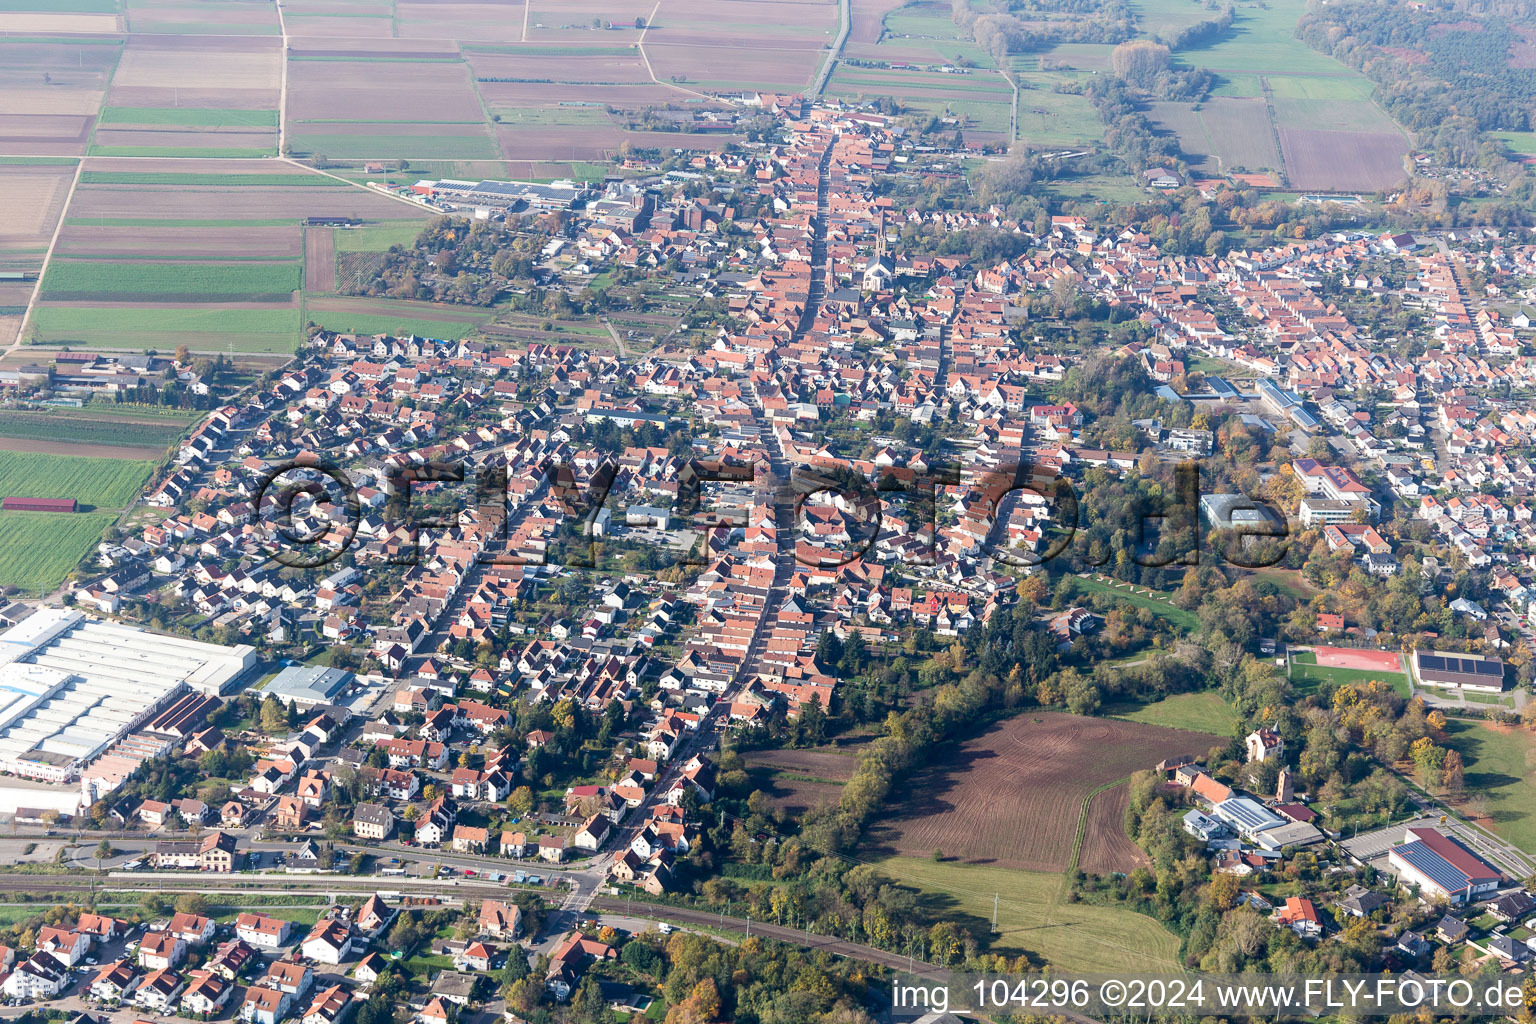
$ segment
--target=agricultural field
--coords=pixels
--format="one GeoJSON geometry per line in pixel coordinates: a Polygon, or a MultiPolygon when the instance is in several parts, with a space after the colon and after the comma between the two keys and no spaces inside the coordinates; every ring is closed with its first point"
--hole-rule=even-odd
{"type": "Polygon", "coordinates": [[[1101,974],[1112,963],[1117,971],[1163,973],[1176,970],[1179,939],[1152,918],[1133,912],[1066,901],[1067,881],[1063,875],[1011,870],[1000,866],[959,864],[947,859],[937,863],[930,858],[890,857],[875,864],[890,879],[922,890],[921,903],[936,916],[962,923],[978,934],[990,930],[995,896],[999,934],[992,943],[992,950],[1034,953],[1061,970],[1101,974]]]}
{"type": "Polygon", "coordinates": [[[100,117],[88,154],[103,156],[196,156],[246,158],[276,155],[278,115],[277,110],[169,107],[108,107],[100,117]]]}
{"type": "Polygon", "coordinates": [[[154,465],[147,461],[86,458],[16,451],[0,451],[0,496],[19,496],[45,498],[73,498],[82,505],[103,510],[118,511],[135,498],[154,465]]]}
{"type": "MultiPolygon", "coordinates": [[[[277,39],[241,38],[226,34],[185,39],[169,36],[135,35],[123,49],[112,78],[106,102],[108,108],[164,110],[186,109],[274,111],[278,106],[282,67],[280,43],[277,39]]],[[[200,134],[197,125],[159,125],[184,137],[183,145],[197,147],[200,134]]],[[[98,130],[96,145],[112,145],[114,127],[98,130]]],[[[241,7],[234,2],[220,7],[241,7]]]]}
{"type": "Polygon", "coordinates": [[[1131,840],[1125,829],[1125,819],[1129,804],[1129,783],[1122,783],[1094,793],[1088,801],[1084,819],[1084,836],[1094,835],[1094,842],[1081,850],[1077,865],[1079,869],[1092,874],[1109,875],[1117,872],[1128,873],[1136,868],[1150,863],[1144,852],[1131,840]]]}
{"type": "Polygon", "coordinates": [[[306,252],[303,218],[347,216],[366,220],[360,231],[414,236],[430,217],[421,209],[292,165],[221,160],[117,161],[93,158],[72,198],[31,327],[32,341],[90,346],[170,349],[181,343],[204,352],[288,353],[297,345],[303,320],[298,297],[306,252]]]}
{"type": "Polygon", "coordinates": [[[54,590],[99,541],[104,532],[116,519],[116,514],[83,514],[20,512],[0,512],[0,586],[15,586],[33,594],[54,590]]]}
{"type": "Polygon", "coordinates": [[[75,346],[170,351],[183,344],[193,351],[214,354],[232,351],[239,353],[289,353],[298,344],[301,325],[299,307],[204,303],[188,304],[132,304],[113,306],[62,303],[39,305],[30,324],[31,343],[75,346]]]}
{"type": "MultiPolygon", "coordinates": [[[[991,58],[951,21],[949,5],[927,0],[916,0],[885,12],[878,35],[873,30],[872,15],[854,15],[862,30],[850,38],[825,90],[827,96],[850,99],[890,96],[908,111],[940,118],[946,127],[961,129],[969,142],[1008,144],[1014,92],[991,58]]],[[[1031,126],[1038,130],[1051,119],[1043,112],[1039,123],[1031,126]]],[[[1042,141],[1072,141],[1061,137],[1042,141]]]]}
{"type": "MultiPolygon", "coordinates": [[[[980,863],[1031,871],[1064,871],[1072,863],[1084,802],[1098,786],[1127,777],[1167,756],[1202,753],[1224,737],[1155,726],[1047,712],[1026,712],[956,745],[921,769],[904,789],[908,796],[870,830],[874,846],[907,856],[929,856],[936,847],[961,863],[980,863]]],[[[1099,846],[1106,842],[1123,851],[1115,835],[1103,834],[1104,816],[1081,838],[1082,857],[1100,858],[1099,846]]]]}
{"type": "Polygon", "coordinates": [[[1450,745],[1461,753],[1466,765],[1466,787],[1471,796],[1458,804],[1456,808],[1491,830],[1526,850],[1536,849],[1536,733],[1522,726],[1506,726],[1483,722],[1452,720],[1447,727],[1450,745]]]}
{"type": "Polygon", "coordinates": [[[199,302],[203,301],[288,302],[300,285],[300,264],[296,262],[252,262],[218,264],[205,261],[166,263],[152,263],[140,260],[126,261],[56,259],[52,262],[43,281],[42,298],[52,301],[148,301],[199,302]]]}
{"type": "MultiPolygon", "coordinates": [[[[13,156],[83,154],[88,146],[92,127],[122,50],[120,39],[86,40],[77,45],[72,42],[35,40],[0,35],[0,151],[13,156]]],[[[6,14],[0,12],[0,33],[5,31],[6,14]]]]}
{"type": "MultiPolygon", "coordinates": [[[[1372,191],[1401,181],[1408,141],[1395,123],[1372,99],[1372,83],[1362,75],[1294,38],[1294,26],[1306,7],[1300,0],[1237,4],[1233,28],[1211,43],[1178,51],[1179,61],[1216,72],[1220,78],[1212,96],[1199,104],[1164,102],[1151,104],[1148,115],[1175,136],[1193,165],[1211,175],[1240,170],[1274,170],[1293,189],[1327,191],[1372,191]]],[[[1178,21],[1204,9],[1183,0],[1146,0],[1141,6],[1144,32],[1178,31],[1178,21]]]]}
{"type": "Polygon", "coordinates": [[[1315,190],[1370,191],[1389,187],[1405,179],[1404,158],[1409,152],[1408,140],[1399,132],[1361,132],[1281,127],[1280,132],[1281,151],[1285,161],[1288,182],[1293,188],[1315,190]]]}
{"type": "Polygon", "coordinates": [[[1262,99],[1213,97],[1200,104],[1161,102],[1150,105],[1149,116],[1155,123],[1178,136],[1181,149],[1208,174],[1217,175],[1234,170],[1280,170],[1281,162],[1265,103],[1262,99]]]}
{"type": "Polygon", "coordinates": [[[90,409],[48,410],[20,410],[0,409],[0,438],[71,443],[150,451],[166,449],[184,433],[187,420],[160,418],[149,420],[126,419],[119,416],[94,416],[90,409]]]}
{"type": "Polygon", "coordinates": [[[260,3],[242,2],[219,3],[217,7],[194,0],[125,0],[127,31],[138,34],[162,34],[168,36],[278,36],[280,31],[275,7],[260,3]]]}
{"type": "Polygon", "coordinates": [[[467,63],[456,55],[402,55],[397,51],[364,49],[352,53],[339,51],[295,52],[288,59],[288,116],[289,144],[295,155],[343,159],[393,159],[427,157],[450,159],[494,159],[499,153],[467,63]]]}

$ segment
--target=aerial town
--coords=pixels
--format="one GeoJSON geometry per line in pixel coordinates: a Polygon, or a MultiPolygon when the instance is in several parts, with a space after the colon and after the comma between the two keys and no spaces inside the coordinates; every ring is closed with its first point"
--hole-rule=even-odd
{"type": "MultiPolygon", "coordinates": [[[[688,297],[669,333],[599,324],[602,342],[311,331],[294,359],[247,380],[202,380],[185,356],[60,352],[52,365],[0,372],[13,403],[128,394],[160,380],[198,388],[205,406],[123,515],[53,594],[9,588],[0,616],[0,804],[12,809],[0,872],[9,899],[0,989],[13,1005],[119,1021],[234,1018],[264,1024],[586,1020],[872,1021],[871,976],[908,969],[1080,970],[1121,954],[1145,970],[1495,971],[1527,981],[1536,967],[1536,455],[1536,242],[1523,228],[1382,232],[1348,226],[1208,252],[1124,216],[1027,215],[953,174],[956,157],[865,108],[762,93],[751,100],[775,128],[761,141],[662,165],[634,155],[610,181],[548,185],[436,178],[374,187],[444,217],[377,268],[380,289],[426,268],[418,287],[535,290],[562,316],[597,276],[688,297]],[[1058,886],[1048,897],[998,888],[1009,871],[1058,886]],[[770,978],[807,978],[793,1006],[770,978]],[[1046,938],[1019,921],[1064,914],[1046,938]],[[1008,783],[967,771],[994,757],[1008,783]],[[953,885],[952,912],[921,899],[953,885]]],[[[74,500],[15,493],[6,509],[77,515],[74,500]]],[[[1201,180],[1197,203],[1239,191],[1234,181],[1201,180]]]]}

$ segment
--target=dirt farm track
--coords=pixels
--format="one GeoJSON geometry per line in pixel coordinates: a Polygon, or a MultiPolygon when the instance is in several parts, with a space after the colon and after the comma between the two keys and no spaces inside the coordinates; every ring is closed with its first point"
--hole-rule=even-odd
{"type": "MultiPolygon", "coordinates": [[[[947,860],[1035,871],[1058,872],[1068,869],[1085,801],[1097,788],[1176,755],[1201,756],[1224,739],[1212,735],[1148,725],[1046,712],[1025,712],[949,749],[901,788],[907,796],[870,832],[874,842],[889,852],[926,857],[938,849],[947,860]]],[[[1088,871],[1128,870],[1137,864],[1135,849],[1122,832],[1126,793],[1122,785],[1097,794],[1089,805],[1080,863],[1088,871]]]]}

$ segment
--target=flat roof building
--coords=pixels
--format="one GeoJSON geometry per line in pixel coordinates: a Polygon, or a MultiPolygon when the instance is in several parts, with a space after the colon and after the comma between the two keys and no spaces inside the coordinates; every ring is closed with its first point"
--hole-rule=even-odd
{"type": "Polygon", "coordinates": [[[263,696],[270,693],[286,704],[298,704],[305,707],[331,703],[354,679],[353,673],[344,670],[320,666],[291,666],[284,669],[271,679],[259,693],[263,696]]]}
{"type": "Polygon", "coordinates": [[[127,625],[93,620],[74,610],[42,608],[0,635],[0,771],[60,784],[78,776],[86,763],[162,712],[191,690],[217,694],[255,663],[255,650],[249,646],[227,647],[145,632],[127,625]]]}
{"type": "Polygon", "coordinates": [[[1413,657],[1413,666],[1418,680],[1428,686],[1447,687],[1462,687],[1480,692],[1501,693],[1505,687],[1503,664],[1501,659],[1465,654],[1415,650],[1413,657]]]}

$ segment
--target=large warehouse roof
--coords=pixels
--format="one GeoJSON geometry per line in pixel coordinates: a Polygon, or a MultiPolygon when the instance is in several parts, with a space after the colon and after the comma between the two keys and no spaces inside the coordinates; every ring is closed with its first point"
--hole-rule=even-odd
{"type": "Polygon", "coordinates": [[[125,736],[176,695],[190,688],[217,694],[256,661],[251,646],[228,647],[149,633],[121,624],[91,620],[75,610],[42,609],[0,635],[0,769],[58,780],[71,776],[79,766],[125,736]]]}

